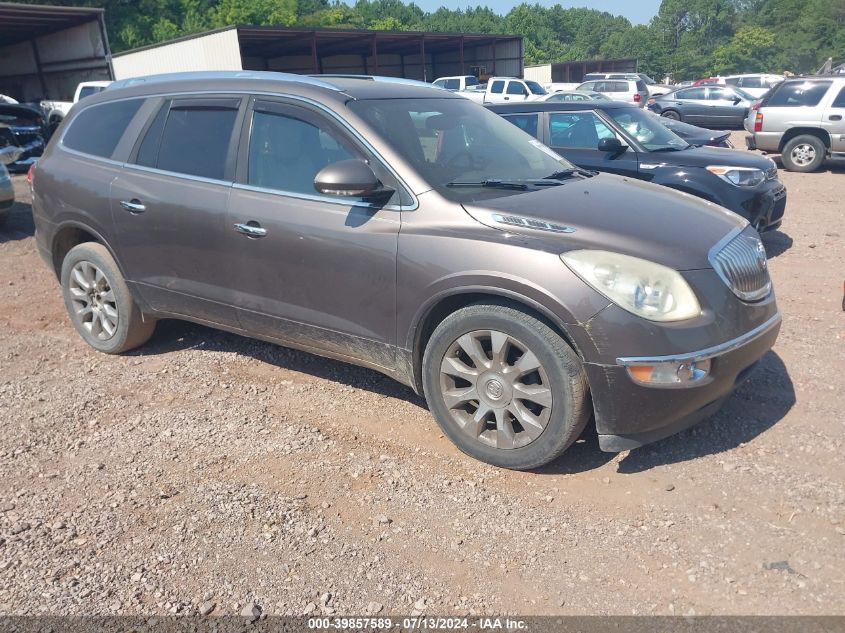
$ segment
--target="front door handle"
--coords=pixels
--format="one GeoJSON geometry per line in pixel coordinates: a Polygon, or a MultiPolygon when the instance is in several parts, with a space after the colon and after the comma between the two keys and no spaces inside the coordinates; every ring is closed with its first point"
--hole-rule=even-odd
{"type": "Polygon", "coordinates": [[[120,205],[127,211],[133,214],[138,214],[142,213],[146,210],[146,206],[139,201],[141,200],[134,198],[128,201],[120,201],[120,205]]]}
{"type": "Polygon", "coordinates": [[[842,119],[842,115],[830,115],[829,118],[829,120],[834,121],[841,121],[842,119]]]}
{"type": "Polygon", "coordinates": [[[249,237],[254,238],[264,237],[267,233],[266,229],[262,228],[259,224],[253,221],[246,223],[238,223],[234,224],[235,230],[249,237]]]}

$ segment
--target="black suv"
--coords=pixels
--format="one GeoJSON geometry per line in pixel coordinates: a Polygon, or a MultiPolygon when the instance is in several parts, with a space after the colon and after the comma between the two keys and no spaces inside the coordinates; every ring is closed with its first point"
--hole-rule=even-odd
{"type": "Polygon", "coordinates": [[[776,165],[770,159],[737,150],[691,145],[635,106],[619,102],[590,101],[562,103],[524,103],[489,106],[492,110],[581,167],[645,180],[691,194],[722,206],[744,217],[761,232],[776,229],[781,223],[786,204],[786,189],[778,178],[776,165]]]}

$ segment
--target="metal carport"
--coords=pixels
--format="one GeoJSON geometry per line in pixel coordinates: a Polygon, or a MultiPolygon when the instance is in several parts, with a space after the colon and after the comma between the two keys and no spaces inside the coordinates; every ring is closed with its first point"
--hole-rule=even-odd
{"type": "Polygon", "coordinates": [[[113,74],[103,9],[44,5],[21,4],[0,2],[0,94],[6,94],[20,101],[57,100],[71,100],[77,84],[82,81],[113,79],[113,74]]]}

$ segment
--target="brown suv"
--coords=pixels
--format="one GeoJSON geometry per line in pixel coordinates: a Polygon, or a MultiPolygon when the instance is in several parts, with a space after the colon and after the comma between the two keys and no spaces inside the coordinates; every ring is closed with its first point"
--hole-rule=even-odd
{"type": "Polygon", "coordinates": [[[564,452],[593,417],[603,450],[621,451],[673,434],[716,410],[774,342],[781,323],[758,234],[742,218],[716,205],[645,182],[582,171],[510,123],[457,94],[404,81],[365,77],[312,77],[248,72],[169,75],[121,82],[73,107],[34,172],[34,204],[38,249],[59,278],[72,323],[90,346],[115,354],[145,343],[160,317],[182,318],[377,369],[423,394],[443,431],[464,451],[491,464],[520,469],[538,467],[564,452]]]}

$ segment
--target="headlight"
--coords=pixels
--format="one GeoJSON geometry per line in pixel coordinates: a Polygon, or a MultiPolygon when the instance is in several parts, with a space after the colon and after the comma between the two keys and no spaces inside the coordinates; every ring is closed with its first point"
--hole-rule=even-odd
{"type": "Polygon", "coordinates": [[[751,187],[761,184],[765,179],[765,171],[754,168],[726,166],[709,166],[705,169],[736,186],[745,187],[751,187]]]}
{"type": "Polygon", "coordinates": [[[701,310],[698,300],[689,285],[677,271],[662,265],[638,258],[611,252],[596,250],[579,250],[561,254],[562,261],[585,282],[627,311],[649,320],[664,322],[684,320],[698,316],[701,310]]]}

